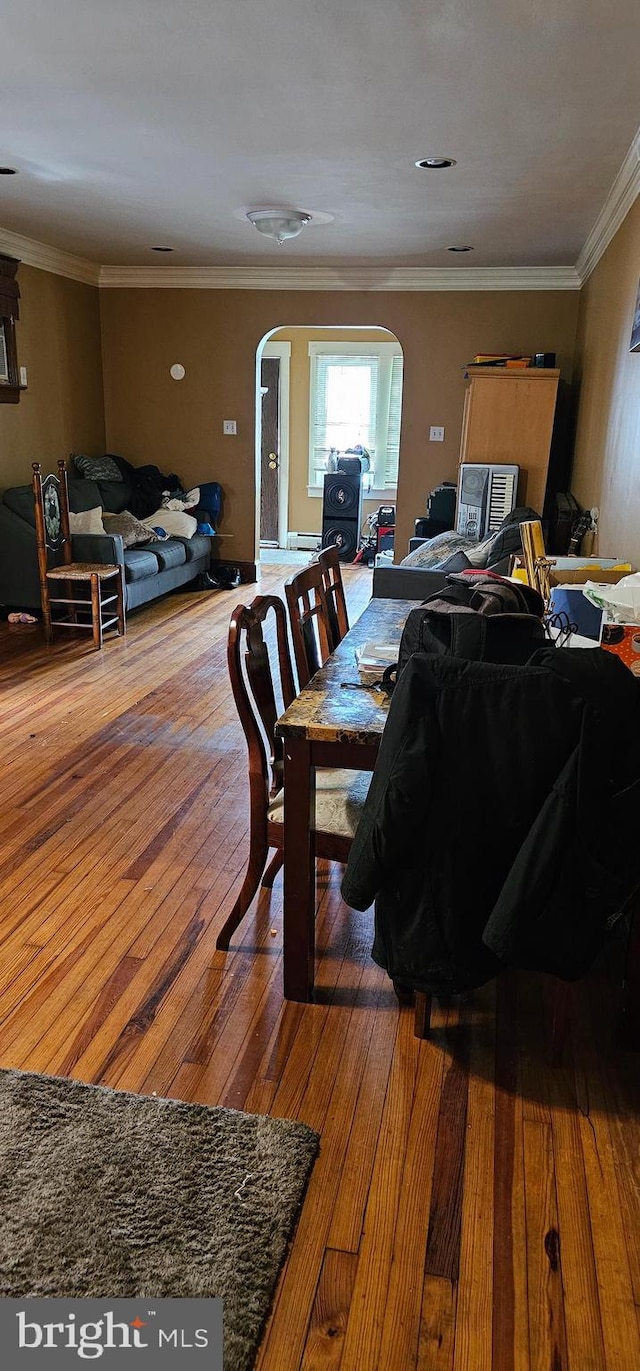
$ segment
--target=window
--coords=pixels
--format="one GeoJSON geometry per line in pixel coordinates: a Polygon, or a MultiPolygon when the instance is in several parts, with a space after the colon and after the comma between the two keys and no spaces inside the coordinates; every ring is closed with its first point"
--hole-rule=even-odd
{"type": "Polygon", "coordinates": [[[309,488],[322,486],[332,449],[342,452],[359,444],[368,450],[371,460],[371,486],[381,490],[395,490],[397,484],[401,415],[403,362],[402,352],[399,343],[331,343],[310,343],[310,431],[309,488]]]}

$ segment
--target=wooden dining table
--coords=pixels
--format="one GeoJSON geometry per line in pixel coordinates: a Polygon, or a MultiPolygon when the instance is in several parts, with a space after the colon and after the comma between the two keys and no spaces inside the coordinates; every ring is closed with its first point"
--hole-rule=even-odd
{"type": "Polygon", "coordinates": [[[315,805],[315,769],[321,767],[373,770],[388,712],[389,698],[384,692],[359,689],[360,679],[355,651],[365,643],[392,644],[398,649],[405,620],[417,601],[374,598],[325,664],[276,723],[276,734],[284,740],[284,928],[283,940],[284,994],[287,999],[305,1002],[313,998],[315,967],[315,862],[313,836],[315,805]]]}

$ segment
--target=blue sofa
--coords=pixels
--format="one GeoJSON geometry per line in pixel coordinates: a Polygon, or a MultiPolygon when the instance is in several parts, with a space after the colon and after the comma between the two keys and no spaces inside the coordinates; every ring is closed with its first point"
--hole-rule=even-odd
{"type": "MultiPolygon", "coordinates": [[[[187,585],[201,573],[209,570],[212,537],[196,533],[192,538],[176,537],[125,550],[121,535],[97,534],[78,534],[73,537],[73,557],[79,561],[120,564],[124,570],[126,610],[130,611],[178,587],[187,585]]],[[[35,532],[34,498],[31,484],[7,489],[0,497],[0,604],[15,609],[40,610],[41,602],[35,532]]],[[[125,481],[98,481],[70,478],[68,483],[70,510],[79,513],[100,506],[106,511],[118,513],[127,508],[130,489],[125,481]]]]}

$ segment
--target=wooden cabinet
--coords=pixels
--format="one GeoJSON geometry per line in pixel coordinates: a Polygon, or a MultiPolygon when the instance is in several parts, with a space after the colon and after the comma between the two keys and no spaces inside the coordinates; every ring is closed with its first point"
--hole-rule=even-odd
{"type": "Polygon", "coordinates": [[[470,367],[467,373],[469,384],[466,392],[460,457],[460,462],[496,464],[517,464],[520,469],[517,505],[529,505],[542,514],[544,502],[559,375],[558,369],[528,368],[522,371],[499,368],[470,367]]]}

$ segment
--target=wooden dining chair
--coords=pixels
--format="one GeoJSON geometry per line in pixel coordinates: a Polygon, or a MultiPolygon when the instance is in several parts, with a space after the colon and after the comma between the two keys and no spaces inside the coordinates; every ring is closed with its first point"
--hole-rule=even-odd
{"type": "Polygon", "coordinates": [[[331,632],[329,612],[324,587],[323,572],[317,561],[311,564],[287,580],[284,587],[288,606],[292,640],[300,690],[304,688],[330,655],[334,646],[331,632]]]}
{"type": "MultiPolygon", "coordinates": [[[[238,605],[231,618],[228,637],[228,663],[231,687],[248,748],[250,799],[250,844],[248,865],[241,891],[215,943],[218,949],[228,950],[230,940],[252,901],[259,885],[270,886],[283,861],[284,831],[284,744],[275,734],[276,721],[282,711],[277,699],[268,646],[265,640],[265,623],[272,612],[275,620],[275,646],[282,704],[286,710],[296,696],[289,646],[285,606],[277,596],[257,596],[249,606],[238,605]],[[269,850],[275,848],[275,855],[267,867],[269,850]]],[[[371,780],[371,773],[328,768],[317,771],[314,843],[316,857],[345,863],[371,780]]]]}
{"type": "Polygon", "coordinates": [[[47,643],[51,642],[54,628],[70,628],[74,630],[91,630],[95,648],[102,648],[104,631],[116,626],[119,634],[126,632],[122,570],[119,565],[73,562],[65,461],[59,460],[57,475],[42,476],[40,463],[32,463],[36,538],[43,617],[47,643]],[[84,593],[74,593],[78,585],[84,593]]]}
{"type": "Polygon", "coordinates": [[[318,564],[321,568],[332,641],[332,651],[336,647],[349,630],[349,622],[338,546],[332,545],[322,550],[318,557],[318,564]]]}

